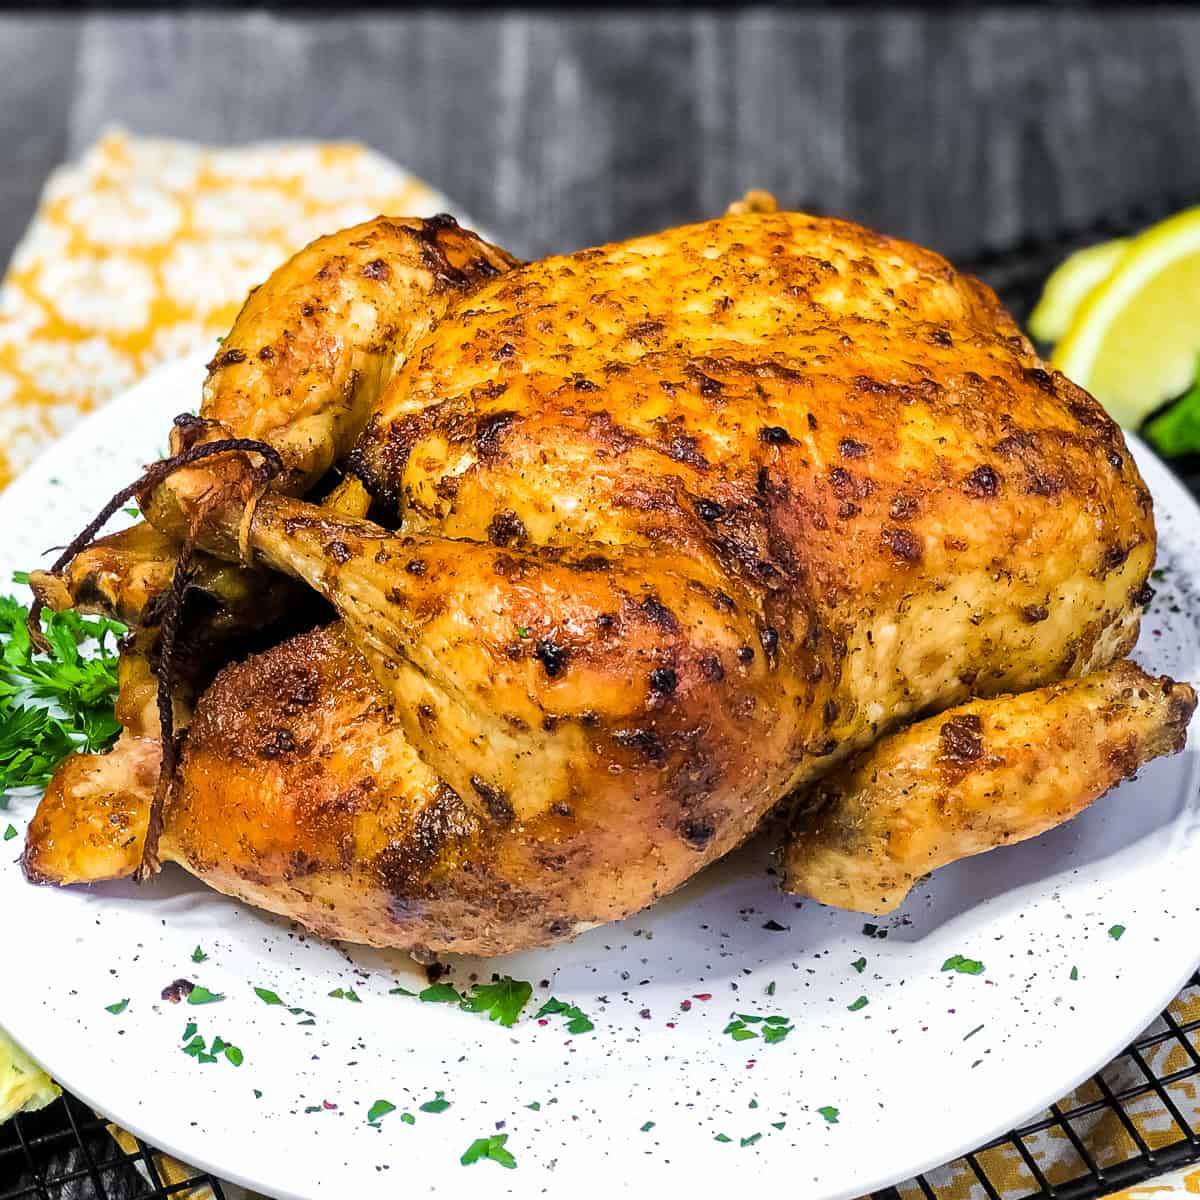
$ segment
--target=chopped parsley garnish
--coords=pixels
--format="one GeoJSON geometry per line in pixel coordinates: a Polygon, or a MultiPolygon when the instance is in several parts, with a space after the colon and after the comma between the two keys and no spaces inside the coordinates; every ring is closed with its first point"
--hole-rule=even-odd
{"type": "Polygon", "coordinates": [[[122,508],[122,512],[129,517],[140,518],[141,514],[140,508],[136,506],[122,508]]]}
{"type": "Polygon", "coordinates": [[[754,1030],[750,1029],[741,1020],[735,1019],[730,1021],[722,1031],[723,1034],[729,1034],[734,1041],[741,1041],[758,1038],[758,1034],[754,1030]]]}
{"type": "Polygon", "coordinates": [[[984,964],[980,961],[967,958],[960,954],[956,954],[945,960],[941,968],[942,972],[952,971],[963,974],[976,976],[982,974],[985,969],[984,964]]]}
{"type": "Polygon", "coordinates": [[[492,983],[473,985],[472,994],[461,998],[459,1007],[470,1012],[486,1012],[490,1020],[497,1021],[505,1027],[512,1027],[533,993],[531,983],[516,980],[506,976],[492,983]]]}
{"type": "Polygon", "coordinates": [[[721,1032],[727,1034],[736,1042],[758,1038],[760,1033],[749,1026],[761,1025],[761,1037],[768,1044],[774,1044],[784,1040],[794,1027],[785,1016],[779,1015],[765,1016],[755,1014],[735,1013],[721,1032]]]}
{"type": "Polygon", "coordinates": [[[727,1135],[723,1133],[718,1133],[714,1138],[715,1141],[722,1143],[728,1143],[733,1140],[727,1135]]]}
{"type": "Polygon", "coordinates": [[[541,1104],[537,1100],[525,1105],[526,1108],[536,1112],[541,1110],[541,1104]]]}
{"type": "Polygon", "coordinates": [[[1079,972],[1077,966],[1073,965],[1070,972],[1069,977],[1071,981],[1078,981],[1079,977],[1079,972]]]}
{"type": "Polygon", "coordinates": [[[195,985],[187,995],[187,1003],[191,1005],[201,1005],[219,1002],[224,999],[224,994],[214,993],[201,985],[195,985]]]}
{"type": "Polygon", "coordinates": [[[755,1109],[759,1107],[758,1102],[756,1098],[752,1098],[748,1106],[751,1109],[755,1109]]]}
{"type": "Polygon", "coordinates": [[[372,1104],[367,1114],[367,1123],[378,1126],[379,1121],[385,1116],[396,1110],[396,1105],[385,1099],[379,1099],[372,1104]]]}
{"type": "Polygon", "coordinates": [[[207,960],[208,956],[202,949],[200,945],[197,945],[190,956],[193,963],[201,963],[207,960]]]}
{"type": "Polygon", "coordinates": [[[517,634],[520,639],[526,639],[530,637],[530,632],[526,626],[517,626],[517,634]]]}
{"type": "Polygon", "coordinates": [[[775,981],[770,981],[765,989],[767,996],[773,996],[776,991],[776,985],[775,981]]]}
{"type": "Polygon", "coordinates": [[[640,1126],[640,1132],[648,1132],[654,1128],[657,1123],[649,1119],[640,1126]]]}
{"type": "Polygon", "coordinates": [[[3,841],[9,841],[17,837],[17,830],[11,823],[6,826],[3,836],[3,841]]]}
{"type": "Polygon", "coordinates": [[[422,1002],[431,1003],[451,1003],[458,1004],[463,999],[452,985],[444,983],[432,984],[420,992],[418,997],[422,1002]]]}
{"type": "Polygon", "coordinates": [[[785,1121],[780,1121],[778,1122],[772,1122],[771,1125],[774,1128],[778,1130],[784,1130],[786,1123],[785,1121]]]}
{"type": "Polygon", "coordinates": [[[243,1051],[238,1047],[218,1036],[213,1037],[211,1046],[207,1045],[204,1037],[196,1033],[196,1024],[190,1021],[184,1031],[182,1051],[202,1064],[217,1062],[218,1057],[223,1055],[228,1062],[235,1067],[240,1067],[244,1061],[243,1051]]]}
{"type": "Polygon", "coordinates": [[[869,1003],[868,998],[864,995],[860,995],[853,1003],[848,1006],[848,1011],[852,1012],[856,1012],[866,1007],[869,1003]]]}
{"type": "Polygon", "coordinates": [[[567,1020],[567,1032],[574,1034],[579,1034],[592,1031],[595,1025],[578,1006],[551,997],[535,1014],[537,1018],[562,1014],[567,1020]]]}
{"type": "Polygon", "coordinates": [[[412,1113],[406,1111],[402,1113],[399,1119],[401,1122],[411,1126],[415,1124],[415,1118],[412,1113]]]}
{"type": "Polygon", "coordinates": [[[744,1148],[755,1145],[760,1140],[762,1136],[761,1132],[757,1132],[747,1137],[741,1138],[739,1142],[740,1147],[744,1148]]]}
{"type": "Polygon", "coordinates": [[[1117,924],[1110,927],[1108,931],[1108,936],[1114,940],[1120,940],[1126,931],[1126,926],[1119,924],[1117,924]]]}
{"type": "Polygon", "coordinates": [[[188,1055],[193,1057],[197,1057],[205,1051],[206,1041],[202,1036],[196,1034],[191,1037],[182,1048],[183,1052],[188,1055]]]}
{"type": "Polygon", "coordinates": [[[963,1039],[964,1042],[974,1036],[984,1028],[984,1024],[980,1024],[970,1031],[963,1039]]]}
{"type": "Polygon", "coordinates": [[[491,1160],[506,1168],[511,1169],[517,1166],[516,1158],[505,1148],[508,1134],[496,1134],[476,1139],[461,1156],[460,1161],[463,1165],[471,1165],[483,1159],[491,1160]]]}
{"type": "Polygon", "coordinates": [[[268,1005],[283,1005],[282,999],[272,990],[256,986],[252,989],[261,1001],[268,1005]]]}
{"type": "Polygon", "coordinates": [[[867,960],[865,957],[861,957],[851,964],[851,965],[855,971],[861,974],[864,971],[867,964],[867,960]]]}
{"type": "Polygon", "coordinates": [[[824,1106],[817,1109],[817,1111],[824,1119],[828,1124],[835,1124],[839,1123],[840,1110],[832,1106],[824,1106]]]}
{"type": "Polygon", "coordinates": [[[451,1106],[451,1102],[447,1101],[444,1097],[444,1091],[438,1090],[435,1094],[435,1098],[420,1105],[418,1111],[434,1114],[439,1114],[445,1111],[451,1106]]]}
{"type": "Polygon", "coordinates": [[[357,1003],[362,1003],[356,992],[352,989],[344,989],[339,987],[330,991],[328,995],[333,998],[345,999],[350,1002],[357,1003]]]}
{"type": "Polygon", "coordinates": [[[106,1011],[114,1015],[118,1015],[124,1012],[130,1002],[128,997],[106,1006],[106,1011]]]}
{"type": "Polygon", "coordinates": [[[111,746],[121,729],[112,709],[117,689],[116,642],[125,631],[121,624],[100,618],[84,618],[72,610],[60,613],[44,610],[41,625],[53,656],[44,655],[34,649],[26,625],[28,609],[11,597],[0,596],[0,795],[14,788],[45,785],[59,762],[75,751],[103,752],[111,746]],[[92,638],[98,644],[89,656],[84,656],[80,645],[92,638]]]}
{"type": "Polygon", "coordinates": [[[410,997],[418,994],[401,986],[396,986],[396,987],[389,989],[389,994],[408,996],[410,997]]]}

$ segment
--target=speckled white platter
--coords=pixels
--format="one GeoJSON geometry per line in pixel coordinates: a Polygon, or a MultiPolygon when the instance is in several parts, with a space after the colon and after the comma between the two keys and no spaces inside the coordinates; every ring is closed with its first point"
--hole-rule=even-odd
{"type": "MultiPolygon", "coordinates": [[[[1066,828],[939,872],[872,934],[860,917],[781,896],[766,872],[766,846],[747,847],[644,915],[587,933],[566,947],[489,962],[455,960],[451,980],[497,971],[534,983],[534,1001],[515,1028],[388,990],[424,986],[423,974],[404,956],[323,944],[284,922],[216,895],[171,866],[149,887],[118,884],[61,891],[27,885],[16,861],[22,840],[0,841],[0,911],[5,915],[0,1020],[63,1084],[115,1120],[180,1157],[279,1198],[419,1196],[648,1194],[666,1182],[674,1195],[706,1197],[773,1182],[808,1200],[851,1198],[952,1158],[1044,1107],[1104,1063],[1156,1015],[1200,957],[1200,815],[1194,742],[1187,754],[1154,764],[1066,828]],[[783,1042],[736,1041],[722,1032],[732,1012],[786,1015],[795,1027],[783,1042]],[[181,1052],[187,1022],[240,1047],[245,1061],[203,1064],[181,1052]],[[458,1163],[469,1143],[501,1128],[518,1167],[458,1163]],[[560,1016],[540,1022],[531,1015],[550,994],[581,1006],[596,1030],[571,1037],[560,1016]],[[183,977],[226,997],[204,1007],[163,1002],[162,988],[183,977]],[[313,1013],[312,1023],[257,998],[256,984],[313,1013]],[[977,977],[940,970],[955,953],[984,962],[977,977]],[[397,1106],[373,1128],[366,1113],[381,1098],[397,1106]],[[419,1111],[440,1089],[452,1106],[439,1114],[419,1111]],[[334,988],[353,989],[360,1003],[329,997],[334,988]]],[[[170,417],[198,403],[202,357],[164,369],[86,422],[0,498],[0,575],[36,565],[163,448],[170,417]]],[[[1200,678],[1200,514],[1184,490],[1141,445],[1134,448],[1158,504],[1161,579],[1137,655],[1151,669],[1200,678]]],[[[5,817],[23,835],[35,799],[15,796],[5,817]]]]}

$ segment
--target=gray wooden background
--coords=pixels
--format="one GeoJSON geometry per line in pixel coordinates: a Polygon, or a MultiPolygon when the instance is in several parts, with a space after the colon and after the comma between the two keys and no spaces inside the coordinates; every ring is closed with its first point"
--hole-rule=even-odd
{"type": "Polygon", "coordinates": [[[78,154],[111,122],[142,132],[227,142],[282,136],[361,137],[439,186],[518,254],[567,249],[716,212],[748,186],[766,186],[789,204],[851,215],[961,256],[1167,196],[1200,196],[1200,11],[998,11],[952,15],[933,12],[725,12],[280,16],[262,13],[0,17],[0,264],[24,228],[46,174],[57,162],[78,154]]]}

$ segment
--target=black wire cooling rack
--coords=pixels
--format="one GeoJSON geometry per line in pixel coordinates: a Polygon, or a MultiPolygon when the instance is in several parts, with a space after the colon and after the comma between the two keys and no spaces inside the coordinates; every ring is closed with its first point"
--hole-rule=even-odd
{"type": "MultiPolygon", "coordinates": [[[[1031,1122],[940,1169],[875,1194],[870,1200],[1056,1200],[1095,1200],[1200,1159],[1200,973],[1196,973],[1177,1001],[1111,1064],[1076,1091],[1031,1122]]],[[[244,1194],[206,1174],[183,1167],[140,1140],[116,1130],[76,1098],[66,1095],[41,1112],[19,1116],[0,1128],[0,1200],[234,1200],[244,1194]]],[[[1059,259],[1079,245],[1127,233],[1187,205],[1188,197],[1166,197],[1054,237],[999,250],[985,250],[961,265],[992,283],[1012,313],[1024,321],[1046,275],[1059,259]]],[[[1181,473],[1193,491],[1200,494],[1200,472],[1184,462],[1181,473]]]]}

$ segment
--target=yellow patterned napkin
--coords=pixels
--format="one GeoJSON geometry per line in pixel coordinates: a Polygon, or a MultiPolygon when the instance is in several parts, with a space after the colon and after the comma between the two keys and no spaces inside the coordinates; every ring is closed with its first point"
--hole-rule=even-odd
{"type": "Polygon", "coordinates": [[[41,447],[64,433],[80,416],[123,390],[161,361],[176,358],[227,330],[249,289],[312,238],[383,213],[426,216],[444,206],[443,197],[371,150],[355,144],[277,143],[227,149],[136,137],[117,131],[107,135],[78,162],[62,167],[48,180],[36,218],[16,251],[0,293],[0,488],[22,470],[41,447]]]}
{"type": "MultiPolygon", "coordinates": [[[[112,132],[78,162],[57,170],[47,184],[40,208],[0,288],[0,488],[48,442],[64,433],[78,418],[140,378],[154,365],[207,344],[227,330],[248,289],[312,238],[383,213],[424,215],[446,206],[443,197],[370,150],[354,144],[263,144],[234,149],[209,148],[112,132]]],[[[1094,1160],[1108,1168],[1137,1155],[1137,1145],[1122,1122],[1105,1107],[1073,1124],[1073,1130],[1094,1160]]],[[[1078,1152],[1065,1133],[1055,1129],[1028,1139],[1029,1154],[1056,1185],[1086,1173],[1078,1152]]],[[[1016,1150],[1002,1146],[976,1159],[1004,1200],[1035,1194],[1035,1179],[1016,1150]]],[[[1150,1093],[1126,1106],[1139,1136],[1155,1150],[1182,1139],[1181,1123],[1150,1093]]],[[[971,1167],[961,1160],[929,1174],[939,1200],[976,1200],[982,1192],[971,1167]]],[[[1200,1194],[1200,1171],[1192,1170],[1122,1194],[1129,1200],[1200,1194]]],[[[1147,1054],[1149,1067],[1160,1076],[1192,1065],[1179,1039],[1171,1038],[1147,1054]]],[[[1192,1128],[1200,1127],[1200,1101],[1195,1080],[1181,1080],[1168,1088],[1177,1112],[1192,1128]]],[[[1127,1057],[1109,1067],[1104,1078],[1113,1091],[1143,1083],[1142,1070],[1127,1057]]],[[[1191,988],[1171,1008],[1179,1023],[1200,1019],[1200,989],[1191,988]]],[[[1061,1103],[1062,1110],[1104,1098],[1091,1081],[1061,1103]]],[[[174,1182],[193,1177],[191,1170],[168,1160],[160,1165],[174,1182]]],[[[916,1183],[899,1188],[904,1200],[923,1196],[916,1183]]],[[[131,1150],[130,1135],[114,1129],[116,1139],[131,1150]]],[[[186,1192],[194,1200],[210,1195],[206,1187],[186,1192]]]]}
{"type": "MultiPolygon", "coordinates": [[[[447,206],[443,197],[372,150],[356,144],[277,143],[234,148],[210,148],[113,131],[76,162],[58,169],[46,184],[36,216],[16,251],[0,290],[0,489],[25,467],[42,447],[66,432],[83,415],[131,385],[157,363],[179,357],[226,332],[249,289],[311,239],[383,213],[426,216],[447,206]]],[[[158,1173],[170,1185],[194,1178],[197,1172],[164,1156],[155,1156],[158,1173]]],[[[178,1193],[189,1200],[211,1200],[211,1189],[204,1184],[178,1193]]],[[[135,1154],[138,1146],[127,1132],[110,1127],[122,1149],[135,1154]]]]}

